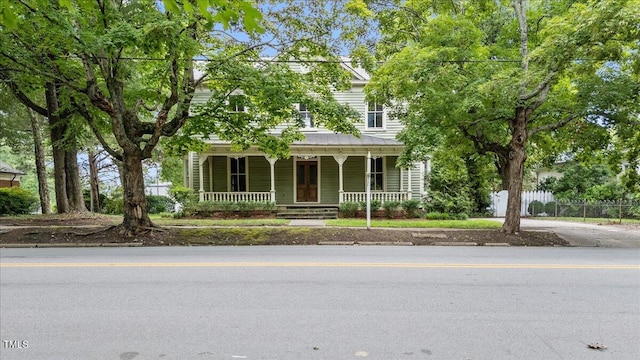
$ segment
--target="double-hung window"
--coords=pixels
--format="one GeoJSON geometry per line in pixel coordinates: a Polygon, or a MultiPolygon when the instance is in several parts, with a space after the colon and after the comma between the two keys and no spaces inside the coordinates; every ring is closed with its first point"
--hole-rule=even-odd
{"type": "Polygon", "coordinates": [[[371,190],[376,191],[383,191],[383,158],[381,157],[379,158],[373,158],[369,161],[371,161],[371,171],[370,175],[371,179],[371,190]]]}
{"type": "Polygon", "coordinates": [[[230,190],[233,192],[243,192],[247,191],[246,182],[247,184],[246,163],[246,158],[230,158],[230,174],[231,178],[230,185],[230,190]]]}
{"type": "Polygon", "coordinates": [[[299,113],[302,120],[304,124],[304,128],[315,128],[315,126],[313,120],[313,116],[308,107],[307,104],[303,103],[299,104],[299,113]]]}
{"type": "Polygon", "coordinates": [[[244,112],[245,110],[246,98],[244,95],[229,95],[228,100],[229,110],[233,112],[244,112]]]}
{"type": "Polygon", "coordinates": [[[384,127],[383,122],[383,105],[376,102],[369,102],[367,112],[367,128],[376,128],[381,129],[384,127]]]}

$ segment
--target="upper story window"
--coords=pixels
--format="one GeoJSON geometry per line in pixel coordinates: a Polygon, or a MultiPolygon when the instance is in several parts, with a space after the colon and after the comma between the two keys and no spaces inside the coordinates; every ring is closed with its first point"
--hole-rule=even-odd
{"type": "Polygon", "coordinates": [[[313,120],[313,116],[311,112],[309,110],[307,104],[302,103],[300,104],[299,105],[299,112],[305,128],[315,128],[315,126],[313,120]]]}
{"type": "Polygon", "coordinates": [[[381,191],[384,189],[383,184],[383,158],[382,157],[378,158],[371,158],[371,172],[370,174],[371,178],[371,190],[376,191],[381,191]]]}
{"type": "Polygon", "coordinates": [[[244,112],[245,110],[246,99],[245,95],[230,95],[228,98],[228,103],[230,111],[235,112],[244,112]]]}
{"type": "Polygon", "coordinates": [[[369,102],[367,112],[367,128],[383,128],[383,105],[376,102],[369,102]]]}
{"type": "Polygon", "coordinates": [[[243,192],[247,191],[246,183],[247,184],[246,158],[230,158],[230,191],[235,192],[243,192]]]}

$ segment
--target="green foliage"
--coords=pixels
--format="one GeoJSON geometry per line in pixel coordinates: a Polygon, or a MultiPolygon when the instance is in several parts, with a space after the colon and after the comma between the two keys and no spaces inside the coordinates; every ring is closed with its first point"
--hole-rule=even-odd
{"type": "Polygon", "coordinates": [[[428,195],[424,201],[424,209],[428,212],[438,212],[451,214],[464,213],[468,213],[472,211],[474,206],[469,185],[469,177],[465,163],[462,159],[453,155],[452,152],[442,150],[434,153],[432,161],[432,171],[427,178],[427,182],[429,185],[428,195]]]}
{"type": "Polygon", "coordinates": [[[466,220],[468,219],[468,215],[464,213],[451,214],[447,213],[435,212],[430,212],[425,215],[426,220],[466,220]]]}
{"type": "Polygon", "coordinates": [[[174,211],[175,201],[170,198],[166,196],[151,195],[147,195],[146,198],[147,213],[152,214],[169,213],[174,211]]]}
{"type": "Polygon", "coordinates": [[[122,188],[118,188],[112,192],[105,200],[103,204],[103,212],[106,214],[124,214],[124,209],[123,192],[122,188]]]}
{"type": "Polygon", "coordinates": [[[184,207],[187,207],[198,201],[198,195],[192,189],[179,185],[173,184],[169,189],[169,196],[179,203],[184,207]]]}
{"type": "Polygon", "coordinates": [[[625,190],[621,184],[617,183],[614,175],[609,168],[609,167],[603,164],[597,164],[569,163],[562,170],[563,175],[561,179],[546,181],[542,184],[541,188],[552,191],[557,199],[568,201],[575,201],[582,200],[593,201],[618,200],[625,197],[625,190]]]}
{"type": "Polygon", "coordinates": [[[411,218],[415,218],[419,217],[419,208],[421,204],[420,200],[416,199],[409,199],[411,200],[406,200],[401,203],[402,208],[406,211],[408,217],[411,218]]]}
{"type": "Polygon", "coordinates": [[[250,217],[255,211],[264,212],[270,212],[275,208],[275,204],[271,202],[263,202],[241,201],[237,202],[227,201],[221,201],[217,202],[211,201],[203,201],[201,202],[195,202],[183,209],[183,216],[192,214],[203,217],[210,217],[216,212],[220,212],[225,219],[230,217],[238,212],[241,217],[250,217]]]}
{"type": "Polygon", "coordinates": [[[556,216],[556,212],[557,210],[556,208],[557,204],[555,201],[551,201],[544,204],[544,211],[547,215],[548,216],[556,216]]]}
{"type": "Polygon", "coordinates": [[[339,210],[343,217],[350,218],[356,217],[355,216],[359,207],[359,203],[357,202],[344,202],[339,204],[339,210]]]}
{"type": "MultiPolygon", "coordinates": [[[[382,201],[377,199],[371,199],[370,204],[371,211],[377,211],[382,205],[382,201]]],[[[361,201],[363,202],[359,202],[360,211],[361,210],[366,211],[366,201],[361,201]]]]}
{"type": "Polygon", "coordinates": [[[27,191],[18,187],[13,187],[9,188],[0,188],[0,215],[17,215],[28,214],[33,211],[35,211],[38,203],[38,199],[34,195],[27,191]]]}
{"type": "Polygon", "coordinates": [[[528,213],[533,216],[537,216],[544,212],[545,212],[545,204],[537,200],[533,200],[535,201],[530,202],[527,208],[528,213]]]}
{"type": "Polygon", "coordinates": [[[397,213],[399,206],[400,208],[400,202],[398,201],[388,201],[383,204],[383,208],[385,213],[386,218],[391,219],[395,217],[393,216],[397,213]]]}

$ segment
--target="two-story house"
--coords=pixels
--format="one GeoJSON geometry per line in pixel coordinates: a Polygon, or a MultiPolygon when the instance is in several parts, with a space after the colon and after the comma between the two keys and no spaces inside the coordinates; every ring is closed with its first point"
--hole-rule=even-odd
{"type": "MultiPolygon", "coordinates": [[[[352,67],[347,63],[342,64],[352,75],[352,88],[347,91],[335,92],[334,97],[340,102],[349,105],[361,114],[363,122],[357,123],[361,137],[336,133],[315,126],[312,114],[302,105],[298,105],[302,117],[305,121],[304,140],[293,143],[290,147],[291,157],[286,159],[274,159],[254,148],[240,153],[232,151],[230,143],[215,139],[207,140],[208,149],[199,153],[189,153],[184,160],[184,184],[198,193],[201,201],[246,201],[275,202],[277,206],[336,206],[343,202],[358,202],[366,200],[367,160],[370,164],[372,198],[383,201],[403,201],[409,199],[422,199],[424,188],[425,163],[417,163],[410,169],[402,169],[396,166],[398,155],[403,151],[403,144],[395,139],[402,126],[400,122],[389,117],[387,110],[382,104],[367,102],[363,90],[369,79],[369,75],[364,70],[352,67]]],[[[204,89],[195,96],[194,103],[205,102],[209,97],[204,89]]]]}

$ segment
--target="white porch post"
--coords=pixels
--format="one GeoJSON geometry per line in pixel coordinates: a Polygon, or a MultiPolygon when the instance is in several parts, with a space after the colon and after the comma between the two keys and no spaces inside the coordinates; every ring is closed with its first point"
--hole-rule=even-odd
{"type": "Polygon", "coordinates": [[[367,230],[370,230],[371,226],[371,175],[371,160],[372,158],[369,150],[367,154],[366,177],[366,224],[367,230]]]}
{"type": "Polygon", "coordinates": [[[411,180],[412,174],[410,167],[407,171],[407,177],[408,175],[407,181],[407,185],[408,189],[407,194],[409,200],[412,199],[412,184],[411,180]]]}
{"type": "Polygon", "coordinates": [[[400,192],[404,192],[404,169],[402,168],[400,168],[400,192]]]}
{"type": "Polygon", "coordinates": [[[349,156],[345,156],[339,155],[341,156],[333,156],[339,166],[339,203],[343,203],[344,201],[344,190],[343,169],[343,165],[346,160],[349,156]]]}
{"type": "Polygon", "coordinates": [[[425,184],[424,180],[425,174],[425,164],[424,162],[420,162],[419,171],[420,171],[419,184],[419,190],[420,198],[422,199],[424,195],[425,184]]]}
{"type": "Polygon", "coordinates": [[[200,201],[204,201],[204,178],[203,167],[204,163],[207,159],[206,155],[204,158],[200,153],[199,156],[198,160],[199,166],[199,197],[200,201]]]}
{"type": "Polygon", "coordinates": [[[276,202],[275,183],[275,163],[277,162],[277,158],[265,157],[269,163],[270,165],[270,201],[274,203],[276,202]]]}

